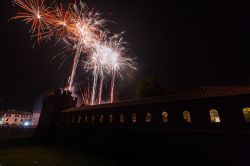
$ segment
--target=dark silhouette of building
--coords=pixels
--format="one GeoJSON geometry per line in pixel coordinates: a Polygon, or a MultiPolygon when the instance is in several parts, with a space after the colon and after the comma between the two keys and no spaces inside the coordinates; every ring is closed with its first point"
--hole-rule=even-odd
{"type": "Polygon", "coordinates": [[[126,101],[108,104],[89,106],[75,107],[75,102],[70,93],[58,91],[49,92],[44,96],[41,117],[35,137],[57,143],[66,144],[70,144],[93,151],[101,151],[106,153],[111,152],[113,156],[116,151],[122,153],[129,152],[128,155],[141,155],[145,162],[153,156],[165,161],[166,155],[168,158],[168,163],[175,163],[192,159],[200,162],[204,162],[214,164],[215,160],[229,161],[228,158],[235,159],[236,164],[244,163],[244,160],[237,160],[247,155],[244,150],[250,148],[249,142],[250,136],[250,87],[204,87],[192,92],[180,94],[173,94],[165,96],[126,101]]]}
{"type": "Polygon", "coordinates": [[[111,104],[107,104],[91,106],[75,107],[62,111],[60,115],[60,125],[66,128],[70,127],[113,128],[139,128],[184,129],[211,130],[244,130],[249,129],[248,121],[250,123],[250,106],[249,102],[250,92],[250,87],[208,87],[206,88],[201,88],[193,92],[181,94],[176,94],[158,97],[147,98],[138,100],[134,100],[119,102],[111,104]]]}
{"type": "Polygon", "coordinates": [[[71,92],[60,89],[50,91],[43,94],[43,104],[41,113],[38,125],[36,130],[34,134],[34,138],[41,140],[46,141],[54,136],[56,128],[57,128],[60,122],[59,119],[61,112],[66,109],[71,107],[75,107],[76,105],[77,100],[71,96],[71,92]]]}

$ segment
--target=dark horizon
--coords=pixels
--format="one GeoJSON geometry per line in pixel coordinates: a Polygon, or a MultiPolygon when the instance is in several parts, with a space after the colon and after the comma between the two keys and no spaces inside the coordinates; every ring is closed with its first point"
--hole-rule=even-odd
{"type": "MultiPolygon", "coordinates": [[[[92,8],[103,13],[105,18],[115,22],[108,25],[112,31],[118,33],[126,30],[125,39],[129,44],[130,54],[137,59],[138,72],[133,73],[133,79],[120,83],[117,87],[120,91],[121,99],[128,99],[134,97],[135,90],[141,80],[148,77],[153,76],[169,91],[176,91],[189,90],[201,86],[226,85],[250,85],[250,79],[248,67],[250,64],[249,38],[250,40],[250,13],[248,2],[228,1],[213,2],[211,1],[189,1],[180,3],[174,0],[166,2],[160,1],[155,1],[151,3],[140,1],[92,0],[86,0],[85,2],[92,8]]],[[[13,108],[24,110],[30,110],[34,107],[34,103],[40,98],[42,92],[65,86],[72,66],[72,59],[71,57],[59,71],[58,69],[60,62],[58,59],[50,63],[51,57],[61,52],[60,46],[54,46],[54,41],[49,41],[36,46],[32,49],[36,38],[30,39],[29,26],[19,21],[9,19],[15,15],[19,8],[12,5],[11,1],[1,1],[0,6],[1,22],[2,26],[1,35],[1,61],[0,59],[1,74],[0,109],[13,108]]]]}

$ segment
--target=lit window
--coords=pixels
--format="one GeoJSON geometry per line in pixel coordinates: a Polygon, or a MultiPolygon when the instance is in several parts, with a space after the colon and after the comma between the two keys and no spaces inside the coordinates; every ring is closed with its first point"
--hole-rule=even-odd
{"type": "Polygon", "coordinates": [[[146,114],[146,118],[145,119],[146,123],[151,123],[152,119],[151,121],[151,113],[147,112],[146,114]]]}
{"type": "Polygon", "coordinates": [[[95,121],[95,115],[94,116],[93,114],[91,119],[93,124],[95,121]]]}
{"type": "Polygon", "coordinates": [[[184,111],[183,114],[184,122],[191,123],[191,116],[189,111],[184,111]]]}
{"type": "Polygon", "coordinates": [[[78,123],[81,123],[81,118],[83,117],[79,116],[78,119],[78,123]]]}
{"type": "Polygon", "coordinates": [[[217,110],[213,109],[211,109],[210,112],[210,118],[212,123],[220,123],[220,118],[217,110]]]}
{"type": "Polygon", "coordinates": [[[124,123],[124,114],[120,114],[120,123],[124,123]]]}
{"type": "Polygon", "coordinates": [[[244,108],[243,110],[243,114],[246,122],[250,122],[250,108],[244,108]]]}
{"type": "Polygon", "coordinates": [[[109,123],[112,123],[113,121],[113,115],[111,113],[109,116],[109,123]]]}
{"type": "Polygon", "coordinates": [[[100,123],[103,123],[104,119],[104,116],[102,114],[100,117],[100,123]]]}
{"type": "Polygon", "coordinates": [[[88,121],[88,116],[86,114],[84,121],[85,119],[85,123],[89,122],[88,121]]]}
{"type": "Polygon", "coordinates": [[[167,123],[168,121],[168,114],[165,110],[163,113],[162,111],[162,121],[163,123],[167,123]]]}
{"type": "Polygon", "coordinates": [[[136,123],[136,113],[132,113],[132,123],[136,123]]]}

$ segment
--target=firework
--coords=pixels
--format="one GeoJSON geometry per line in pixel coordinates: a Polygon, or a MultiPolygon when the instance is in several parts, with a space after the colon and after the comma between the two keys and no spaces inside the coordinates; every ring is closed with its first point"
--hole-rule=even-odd
{"type": "Polygon", "coordinates": [[[27,12],[21,12],[17,13],[17,16],[13,18],[16,19],[20,19],[27,23],[27,24],[31,24],[31,31],[36,37],[37,35],[38,42],[40,42],[44,33],[46,34],[50,26],[48,20],[51,14],[50,12],[50,8],[45,6],[44,1],[45,0],[15,0],[14,3],[24,9],[27,12]]]}
{"type": "Polygon", "coordinates": [[[99,104],[101,100],[101,95],[102,89],[103,79],[107,77],[111,77],[111,83],[110,102],[113,102],[114,88],[115,84],[115,80],[117,76],[121,77],[121,78],[126,75],[125,71],[129,68],[137,70],[135,69],[133,59],[129,58],[125,56],[126,50],[125,46],[123,45],[127,44],[123,41],[122,34],[123,33],[121,33],[108,38],[108,37],[103,38],[105,39],[105,40],[95,46],[95,49],[93,53],[89,58],[88,60],[84,62],[85,69],[92,72],[93,76],[94,84],[93,82],[92,97],[91,103],[93,104],[95,101],[95,95],[98,78],[100,79],[99,92],[99,104]]]}
{"type": "MultiPolygon", "coordinates": [[[[76,74],[76,70],[80,63],[83,63],[85,73],[90,72],[93,78],[90,103],[93,105],[98,103],[101,104],[103,90],[102,90],[104,82],[111,78],[110,86],[110,102],[113,102],[113,97],[116,78],[120,77],[121,78],[125,76],[127,68],[135,69],[133,59],[126,57],[126,44],[123,40],[123,33],[112,35],[106,28],[106,20],[101,17],[103,15],[90,9],[85,4],[80,1],[80,3],[69,4],[65,10],[62,4],[52,4],[48,6],[45,5],[44,0],[14,0],[14,3],[22,8],[25,12],[19,12],[15,18],[16,19],[20,19],[28,24],[31,24],[31,31],[34,37],[36,36],[39,43],[44,39],[48,39],[55,38],[56,43],[61,41],[65,44],[67,49],[73,49],[74,60],[72,70],[68,82],[68,88],[71,92],[73,89],[74,78],[76,74]],[[96,99],[97,91],[99,91],[98,96],[98,100],[96,99]],[[80,60],[80,56],[84,56],[83,60],[80,60]],[[99,84],[99,89],[97,90],[98,82],[99,84]]],[[[90,94],[88,85],[88,90],[84,92],[84,100],[89,103],[89,99],[86,99],[90,94]]]]}

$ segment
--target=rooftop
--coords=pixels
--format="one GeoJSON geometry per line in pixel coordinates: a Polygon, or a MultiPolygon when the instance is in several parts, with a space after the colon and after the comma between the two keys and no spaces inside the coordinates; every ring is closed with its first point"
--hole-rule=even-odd
{"type": "Polygon", "coordinates": [[[4,113],[9,114],[13,114],[26,115],[30,115],[33,113],[29,112],[20,111],[12,110],[8,110],[8,111],[4,113]]]}
{"type": "Polygon", "coordinates": [[[111,108],[123,106],[138,105],[143,104],[158,103],[168,101],[192,100],[210,98],[220,97],[233,96],[250,94],[250,86],[218,86],[216,87],[201,87],[194,91],[183,93],[169,94],[169,95],[153,97],[138,99],[129,100],[113,103],[102,104],[98,105],[87,105],[79,107],[74,107],[63,111],[63,112],[67,112],[83,110],[101,109],[104,108],[111,108]]]}

